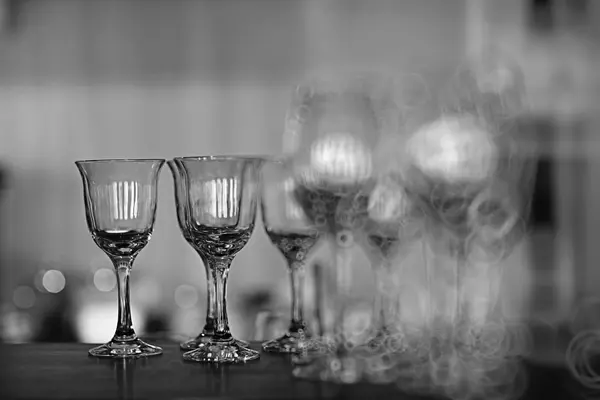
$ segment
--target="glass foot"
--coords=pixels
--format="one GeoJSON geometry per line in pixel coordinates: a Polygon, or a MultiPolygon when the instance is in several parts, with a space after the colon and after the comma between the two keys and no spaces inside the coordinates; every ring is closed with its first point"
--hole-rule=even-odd
{"type": "Polygon", "coordinates": [[[302,379],[339,383],[351,384],[359,382],[362,377],[361,365],[355,358],[347,356],[341,356],[333,354],[321,354],[313,356],[305,356],[294,359],[294,367],[292,372],[294,377],[302,379]]]}
{"type": "Polygon", "coordinates": [[[398,332],[394,333],[386,327],[384,327],[376,330],[368,339],[364,344],[358,346],[359,348],[368,350],[373,353],[395,353],[404,350],[405,347],[403,335],[398,332]]]}
{"type": "Polygon", "coordinates": [[[91,349],[88,351],[89,355],[96,357],[111,358],[131,358],[155,356],[163,353],[162,348],[148,344],[138,338],[131,340],[122,342],[113,340],[107,343],[91,349]]]}
{"type": "Polygon", "coordinates": [[[416,382],[415,370],[419,367],[427,366],[427,360],[410,353],[401,353],[391,354],[379,353],[373,354],[358,349],[343,355],[327,354],[299,357],[294,360],[293,376],[300,379],[329,382],[340,384],[353,384],[364,381],[376,384],[388,384],[401,382],[407,387],[416,382]]]}
{"type": "MultiPolygon", "coordinates": [[[[210,343],[213,339],[213,335],[202,333],[196,337],[180,344],[180,349],[184,351],[188,351],[196,349],[200,347],[204,344],[210,343]]],[[[245,341],[237,339],[234,340],[238,346],[244,347],[248,347],[249,343],[245,341]]]]}
{"type": "Polygon", "coordinates": [[[287,332],[283,336],[263,343],[262,346],[263,350],[267,352],[280,353],[299,353],[305,351],[309,347],[310,341],[305,333],[296,333],[287,332]]]}
{"type": "Polygon", "coordinates": [[[187,352],[183,354],[183,359],[186,361],[212,363],[243,363],[249,361],[258,359],[261,356],[259,352],[241,345],[234,339],[227,341],[213,341],[206,343],[200,343],[196,349],[187,352]]]}

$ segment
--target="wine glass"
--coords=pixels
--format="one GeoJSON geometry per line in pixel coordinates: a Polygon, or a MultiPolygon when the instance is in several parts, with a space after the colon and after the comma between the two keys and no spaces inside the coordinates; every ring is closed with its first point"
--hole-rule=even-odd
{"type": "Polygon", "coordinates": [[[412,132],[406,143],[404,158],[407,167],[403,176],[405,184],[426,212],[429,238],[425,242],[428,246],[426,257],[430,288],[431,323],[448,329],[431,329],[451,345],[468,340],[464,332],[484,327],[488,320],[494,290],[491,285],[498,282],[493,269],[500,269],[496,261],[504,258],[523,232],[529,194],[526,188],[531,176],[531,155],[528,143],[520,143],[517,147],[515,135],[520,133],[519,114],[524,111],[521,82],[515,74],[514,79],[504,80],[513,83],[497,88],[468,68],[460,72],[440,98],[439,113],[412,132]],[[445,290],[433,290],[433,283],[445,286],[445,290]]]}
{"type": "Polygon", "coordinates": [[[378,177],[376,185],[369,198],[368,217],[364,227],[364,234],[362,238],[363,246],[374,270],[376,289],[372,323],[373,335],[366,345],[374,349],[383,345],[385,340],[395,334],[401,333],[400,320],[399,288],[394,279],[403,267],[403,261],[398,259],[399,254],[406,250],[422,236],[423,229],[421,208],[412,199],[393,174],[387,173],[378,177]]]}
{"type": "Polygon", "coordinates": [[[348,356],[346,345],[349,341],[345,322],[349,300],[352,275],[350,270],[353,250],[363,232],[368,215],[369,197],[376,184],[376,179],[379,162],[375,151],[381,136],[392,133],[397,127],[399,111],[395,103],[392,79],[376,73],[360,73],[356,74],[336,74],[332,77],[314,79],[297,87],[293,94],[287,117],[284,138],[285,151],[291,156],[295,182],[294,196],[306,215],[321,232],[333,250],[334,260],[332,265],[335,284],[328,289],[334,299],[334,331],[329,334],[335,338],[335,354],[316,361],[314,368],[306,365],[296,368],[294,373],[300,377],[327,376],[335,379],[342,371],[332,371],[329,365],[345,365],[344,358],[348,356]]]}
{"type": "Polygon", "coordinates": [[[226,305],[227,289],[227,281],[232,261],[238,253],[248,242],[254,229],[259,193],[259,170],[263,159],[257,158],[229,156],[178,157],[177,162],[182,169],[185,182],[186,226],[194,245],[211,274],[216,306],[214,333],[204,341],[199,343],[196,349],[184,353],[183,357],[185,361],[228,363],[245,362],[259,358],[259,352],[243,346],[232,335],[229,328],[226,305]]]}
{"type": "Polygon", "coordinates": [[[157,207],[157,185],[160,171],[165,161],[161,159],[109,159],[79,161],[75,162],[83,182],[84,196],[87,224],[93,239],[97,246],[104,251],[113,263],[117,275],[119,304],[117,328],[112,340],[107,343],[89,350],[91,356],[116,358],[131,357],[142,357],[162,354],[162,348],[145,343],[137,336],[133,327],[130,308],[130,294],[129,277],[134,260],[151,238],[157,207]]]}
{"type": "MultiPolygon", "coordinates": [[[[184,238],[202,258],[200,251],[196,244],[190,235],[190,231],[186,223],[186,211],[187,207],[186,194],[187,193],[186,184],[179,158],[176,158],[167,162],[173,177],[177,218],[180,229],[184,238]]],[[[207,282],[207,301],[206,320],[204,328],[197,336],[180,344],[181,350],[191,350],[197,348],[199,344],[209,342],[214,333],[216,324],[216,312],[215,289],[212,275],[206,263],[205,266],[207,282]]],[[[248,346],[248,342],[238,340],[239,345],[248,346]]]]}
{"type": "Polygon", "coordinates": [[[269,160],[264,163],[261,169],[262,174],[261,185],[261,207],[263,223],[267,234],[271,241],[279,250],[286,260],[290,274],[292,291],[292,318],[288,331],[281,337],[265,342],[262,346],[265,351],[281,353],[296,353],[307,347],[310,335],[303,317],[303,300],[305,269],[305,261],[311,250],[318,241],[319,233],[312,221],[308,219],[296,201],[293,194],[294,186],[293,172],[289,163],[284,160],[269,160]]]}

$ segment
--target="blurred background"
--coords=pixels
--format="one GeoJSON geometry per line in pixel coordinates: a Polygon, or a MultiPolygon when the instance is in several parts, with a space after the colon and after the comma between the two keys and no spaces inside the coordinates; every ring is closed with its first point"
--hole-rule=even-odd
{"type": "MultiPolygon", "coordinates": [[[[292,86],[313,71],[339,67],[386,68],[393,71],[423,74],[432,90],[452,77],[462,62],[483,60],[489,48],[518,63],[524,72],[532,111],[526,118],[531,138],[540,148],[531,221],[533,234],[507,261],[502,297],[506,313],[520,318],[535,318],[559,324],[567,320],[580,299],[595,295],[600,285],[600,245],[596,244],[600,222],[600,187],[594,181],[600,167],[600,1],[589,0],[173,0],[0,0],[0,338],[9,342],[48,341],[105,342],[115,333],[117,297],[111,262],[92,242],[85,221],[81,181],[73,163],[76,159],[158,157],[211,154],[274,154],[280,152],[284,117],[292,86]]],[[[137,259],[132,276],[133,315],[137,333],[195,336],[203,327],[205,312],[205,274],[199,257],[183,239],[176,223],[172,178],[165,167],[161,175],[157,220],[152,241],[137,259]]],[[[233,263],[229,287],[229,316],[234,335],[251,338],[257,314],[266,309],[289,315],[290,292],[285,262],[258,225],[252,238],[233,263]]],[[[359,257],[356,267],[370,280],[359,257]]]]}

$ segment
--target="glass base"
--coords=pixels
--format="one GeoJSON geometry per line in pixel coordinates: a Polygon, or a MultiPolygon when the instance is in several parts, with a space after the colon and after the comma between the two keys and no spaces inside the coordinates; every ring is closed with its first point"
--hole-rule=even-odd
{"type": "Polygon", "coordinates": [[[372,335],[370,335],[367,341],[358,347],[362,349],[368,349],[369,352],[374,353],[382,353],[386,354],[391,353],[398,353],[407,350],[408,344],[402,333],[393,331],[393,330],[386,327],[378,328],[372,335]]]}
{"type": "Polygon", "coordinates": [[[299,357],[294,360],[293,376],[300,379],[329,382],[340,384],[354,384],[360,382],[369,382],[375,384],[387,384],[405,382],[406,386],[416,379],[415,371],[418,367],[427,365],[427,360],[409,352],[403,353],[385,353],[371,354],[358,350],[343,355],[327,354],[299,357]]]}
{"type": "Polygon", "coordinates": [[[305,333],[295,332],[296,333],[288,332],[283,335],[283,336],[263,343],[262,346],[263,350],[267,352],[280,353],[300,353],[304,351],[309,347],[310,343],[309,337],[305,333]]]}
{"type": "MultiPolygon", "coordinates": [[[[188,351],[196,349],[200,347],[205,344],[209,343],[213,341],[213,335],[202,333],[196,337],[180,344],[180,349],[184,351],[188,351]]],[[[245,341],[237,339],[234,340],[238,346],[244,347],[248,347],[249,343],[245,341]]]]}
{"type": "Polygon", "coordinates": [[[361,367],[355,358],[348,356],[341,356],[333,354],[318,354],[320,355],[305,356],[294,359],[294,367],[292,373],[295,378],[303,379],[339,383],[353,384],[359,382],[362,377],[361,367]]]}
{"type": "Polygon", "coordinates": [[[414,383],[415,379],[415,371],[428,365],[429,356],[428,349],[423,340],[423,334],[417,335],[412,332],[394,332],[392,328],[382,327],[369,334],[362,343],[339,342],[328,345],[325,352],[318,353],[314,352],[294,357],[293,375],[297,378],[330,382],[340,384],[351,384],[364,381],[376,384],[389,384],[400,381],[414,383]]]}
{"type": "Polygon", "coordinates": [[[183,359],[186,361],[208,363],[243,363],[249,361],[258,359],[261,356],[259,352],[241,345],[240,345],[236,339],[232,339],[227,341],[213,341],[205,343],[200,343],[196,349],[187,352],[183,354],[183,359]]]}
{"type": "Polygon", "coordinates": [[[386,339],[391,338],[391,332],[387,328],[383,327],[379,328],[372,333],[364,344],[364,346],[368,347],[374,351],[381,350],[381,347],[385,345],[386,339]]]}
{"type": "Polygon", "coordinates": [[[130,358],[145,357],[161,355],[163,351],[160,347],[148,344],[138,338],[127,341],[117,341],[113,340],[107,343],[91,349],[88,352],[90,356],[106,358],[130,358]]]}

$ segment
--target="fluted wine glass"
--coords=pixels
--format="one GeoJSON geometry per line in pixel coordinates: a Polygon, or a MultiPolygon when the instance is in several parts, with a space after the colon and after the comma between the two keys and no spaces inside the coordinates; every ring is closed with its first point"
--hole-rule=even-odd
{"type": "MultiPolygon", "coordinates": [[[[184,238],[200,256],[202,254],[190,235],[190,231],[186,224],[186,212],[187,208],[186,193],[186,183],[180,163],[179,158],[176,158],[167,162],[173,177],[177,219],[180,230],[184,238]]],[[[206,272],[207,284],[207,295],[206,318],[205,324],[202,331],[194,338],[188,340],[180,344],[181,350],[191,350],[196,348],[202,343],[208,342],[214,334],[216,323],[216,310],[215,289],[212,275],[207,264],[204,264],[206,272]]],[[[248,346],[248,342],[238,340],[239,345],[248,346]]]]}
{"type": "Polygon", "coordinates": [[[89,350],[91,356],[116,358],[131,357],[142,357],[162,354],[162,348],[143,342],[136,334],[133,327],[130,308],[130,290],[129,281],[131,269],[135,259],[151,238],[157,207],[157,185],[160,171],[165,161],[161,159],[109,159],[79,161],[75,163],[80,173],[83,183],[86,216],[88,227],[94,241],[100,249],[104,251],[113,263],[117,275],[119,304],[117,328],[112,340],[107,343],[89,350]]]}
{"type": "Polygon", "coordinates": [[[319,238],[319,232],[298,204],[294,196],[294,176],[290,163],[284,159],[266,161],[262,167],[261,192],[261,207],[263,224],[267,234],[271,241],[278,249],[287,261],[291,281],[292,295],[292,318],[288,331],[282,336],[266,342],[261,345],[265,351],[281,353],[296,353],[307,348],[310,333],[304,320],[303,302],[305,267],[305,260],[319,238]]]}
{"type": "Polygon", "coordinates": [[[214,334],[204,342],[199,343],[196,349],[184,353],[183,357],[185,361],[228,363],[245,362],[259,358],[259,353],[240,344],[230,332],[227,314],[227,281],[232,261],[238,253],[248,242],[254,229],[259,193],[259,171],[263,160],[259,158],[228,156],[178,157],[177,162],[182,169],[185,182],[186,224],[191,239],[212,276],[212,284],[214,288],[216,309],[214,334]]]}

